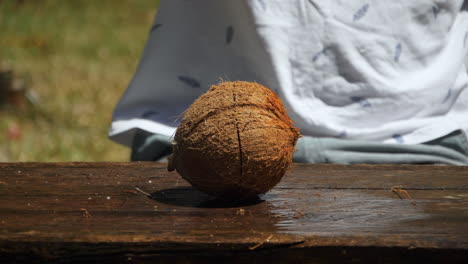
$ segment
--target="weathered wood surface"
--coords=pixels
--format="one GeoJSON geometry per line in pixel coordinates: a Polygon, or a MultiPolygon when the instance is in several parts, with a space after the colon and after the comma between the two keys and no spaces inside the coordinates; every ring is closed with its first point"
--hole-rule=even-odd
{"type": "Polygon", "coordinates": [[[166,163],[135,162],[128,163],[0,163],[0,261],[84,261],[97,260],[101,262],[151,262],[155,261],[178,263],[214,261],[230,262],[251,261],[274,263],[299,262],[323,263],[366,262],[433,262],[468,263],[468,167],[409,165],[296,165],[278,186],[253,204],[224,204],[193,189],[175,173],[166,171],[166,163]],[[135,189],[137,188],[151,194],[150,198],[135,189]]]}

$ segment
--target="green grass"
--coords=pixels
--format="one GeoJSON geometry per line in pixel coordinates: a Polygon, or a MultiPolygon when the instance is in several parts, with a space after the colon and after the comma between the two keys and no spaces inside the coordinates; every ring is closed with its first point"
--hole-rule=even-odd
{"type": "Polygon", "coordinates": [[[136,67],[148,35],[157,6],[157,1],[139,0],[44,0],[24,1],[20,4],[13,0],[0,0],[0,61],[9,61],[18,75],[30,80],[30,88],[39,95],[39,107],[30,107],[25,110],[4,106],[0,109],[0,151],[10,161],[123,161],[129,159],[129,150],[110,141],[106,136],[111,119],[112,110],[131,79],[136,67]],[[13,140],[7,136],[7,129],[14,124],[19,125],[22,134],[19,139],[13,140]]]}

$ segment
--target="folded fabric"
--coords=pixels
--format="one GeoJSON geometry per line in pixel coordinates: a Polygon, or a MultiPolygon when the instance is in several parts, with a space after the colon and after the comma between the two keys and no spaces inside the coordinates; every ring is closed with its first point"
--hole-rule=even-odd
{"type": "MultiPolygon", "coordinates": [[[[400,144],[387,144],[375,142],[329,138],[323,138],[303,137],[299,139],[294,156],[293,161],[299,163],[325,163],[348,164],[433,164],[468,165],[468,142],[464,134],[459,131],[456,131],[448,135],[423,144],[406,145],[400,144]]],[[[166,136],[154,134],[139,130],[136,134],[132,148],[132,155],[131,159],[134,161],[165,161],[172,152],[171,138],[166,136]]]]}

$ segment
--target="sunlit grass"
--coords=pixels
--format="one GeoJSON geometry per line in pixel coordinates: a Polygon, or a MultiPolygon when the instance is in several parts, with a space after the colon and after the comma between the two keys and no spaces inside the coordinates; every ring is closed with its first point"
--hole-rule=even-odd
{"type": "Polygon", "coordinates": [[[0,1],[0,60],[11,62],[16,73],[30,81],[32,90],[39,95],[39,107],[22,110],[3,106],[0,111],[0,152],[4,152],[10,161],[117,161],[128,160],[129,150],[108,140],[107,133],[113,108],[132,77],[147,37],[157,6],[157,1],[139,0],[75,0],[71,1],[55,0],[45,0],[25,1],[21,4],[16,4],[14,0],[0,1]],[[21,131],[21,137],[15,140],[8,136],[7,129],[16,123],[21,131]]]}

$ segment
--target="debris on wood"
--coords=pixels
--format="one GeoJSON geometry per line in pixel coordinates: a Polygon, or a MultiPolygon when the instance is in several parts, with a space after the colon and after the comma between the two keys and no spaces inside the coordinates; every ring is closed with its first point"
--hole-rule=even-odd
{"type": "Polygon", "coordinates": [[[133,190],[124,190],[124,193],[137,194],[138,194],[138,192],[133,190]]]}
{"type": "Polygon", "coordinates": [[[149,197],[150,198],[152,198],[152,195],[144,191],[137,187],[135,187],[136,190],[145,195],[149,197]]]}
{"type": "MultiPolygon", "coordinates": [[[[413,200],[413,199],[409,193],[409,192],[403,189],[401,185],[395,185],[390,188],[390,190],[394,193],[401,199],[413,200]]],[[[417,205],[413,202],[415,201],[411,201],[412,204],[415,205],[417,205]]]]}
{"type": "Polygon", "coordinates": [[[244,216],[245,214],[245,209],[239,208],[236,212],[237,216],[238,215],[244,216]]]}
{"type": "Polygon", "coordinates": [[[249,247],[249,250],[254,250],[260,247],[264,244],[270,241],[270,239],[274,236],[272,235],[271,235],[268,237],[263,241],[253,246],[249,247]]]}
{"type": "Polygon", "coordinates": [[[87,218],[90,218],[92,216],[88,211],[86,208],[80,208],[80,212],[81,210],[83,212],[83,216],[87,218]]]}
{"type": "Polygon", "coordinates": [[[302,218],[305,214],[306,213],[293,209],[292,210],[297,213],[293,218],[296,219],[302,218]]]}

